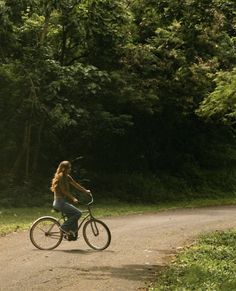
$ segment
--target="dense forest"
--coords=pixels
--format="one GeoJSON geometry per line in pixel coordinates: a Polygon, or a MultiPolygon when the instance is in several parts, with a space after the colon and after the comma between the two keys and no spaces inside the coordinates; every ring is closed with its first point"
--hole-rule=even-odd
{"type": "Polygon", "coordinates": [[[38,204],[50,200],[49,183],[60,160],[72,160],[75,178],[80,180],[101,198],[110,197],[127,201],[148,202],[234,194],[236,190],[236,160],[235,137],[236,103],[236,0],[46,0],[0,0],[0,162],[0,196],[2,205],[38,204]]]}

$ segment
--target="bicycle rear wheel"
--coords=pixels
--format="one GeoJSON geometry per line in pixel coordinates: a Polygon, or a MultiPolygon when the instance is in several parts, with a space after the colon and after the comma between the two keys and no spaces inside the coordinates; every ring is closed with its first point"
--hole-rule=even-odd
{"type": "Polygon", "coordinates": [[[33,245],[37,248],[43,250],[51,250],[57,247],[61,242],[63,238],[63,234],[60,230],[60,224],[56,218],[48,216],[44,216],[36,220],[33,224],[30,229],[30,239],[33,245]]]}
{"type": "Polygon", "coordinates": [[[86,243],[92,248],[96,250],[103,250],[107,248],[110,244],[111,240],[111,234],[109,229],[105,223],[99,220],[95,219],[90,219],[84,224],[83,231],[83,235],[86,243]]]}

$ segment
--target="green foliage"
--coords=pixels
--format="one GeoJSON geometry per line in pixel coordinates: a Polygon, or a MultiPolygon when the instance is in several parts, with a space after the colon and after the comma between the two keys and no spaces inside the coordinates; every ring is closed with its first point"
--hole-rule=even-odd
{"type": "Polygon", "coordinates": [[[0,217],[1,221],[0,226],[0,236],[16,231],[29,229],[30,226],[38,217],[46,215],[52,215],[57,216],[57,214],[53,212],[52,212],[50,208],[11,208],[11,209],[4,207],[5,208],[0,208],[0,217]]]}
{"type": "MultiPolygon", "coordinates": [[[[173,184],[187,192],[191,188],[196,189],[197,182],[203,179],[204,168],[213,168],[220,146],[225,148],[235,144],[227,126],[232,123],[235,117],[234,107],[235,41],[235,1],[231,0],[192,1],[166,0],[157,1],[149,0],[128,1],[124,0],[43,1],[37,0],[15,2],[8,0],[0,2],[0,114],[1,178],[4,189],[12,186],[16,188],[52,174],[59,161],[84,156],[83,166],[90,172],[127,172],[136,177],[141,172],[145,181],[147,176],[156,177],[160,174],[174,177],[173,184]],[[225,126],[216,126],[204,123],[198,116],[210,116],[228,122],[225,126]],[[188,171],[201,178],[195,180],[188,176],[188,171]]],[[[154,189],[160,187],[160,181],[151,178],[147,191],[156,198],[154,189]]],[[[139,199],[146,199],[143,190],[134,189],[139,193],[139,199]]],[[[137,178],[141,185],[146,184],[141,178],[137,178]]],[[[133,186],[126,184],[130,192],[133,186]]]]}
{"type": "Polygon", "coordinates": [[[216,80],[215,78],[216,87],[214,91],[210,95],[205,98],[197,112],[202,116],[206,118],[213,119],[232,125],[235,123],[236,111],[236,68],[230,72],[222,72],[218,73],[216,80]]]}
{"type": "Polygon", "coordinates": [[[156,175],[123,173],[119,175],[116,171],[114,174],[102,173],[91,175],[92,184],[98,192],[98,197],[103,198],[107,197],[124,201],[135,203],[139,202],[150,203],[170,202],[181,201],[190,201],[198,198],[203,199],[231,197],[235,197],[236,190],[235,171],[231,169],[223,169],[220,171],[204,170],[191,166],[191,168],[185,168],[186,173],[181,173],[178,175],[170,175],[164,174],[156,175]]]}
{"type": "Polygon", "coordinates": [[[16,187],[15,184],[8,184],[8,187],[4,187],[4,182],[1,183],[2,189],[0,195],[0,207],[4,208],[17,207],[26,207],[26,206],[30,207],[43,205],[46,206],[51,205],[53,197],[53,195],[50,191],[48,185],[47,181],[38,181],[37,183],[25,184],[16,187]]]}
{"type": "Polygon", "coordinates": [[[217,232],[203,237],[193,246],[189,249],[182,252],[178,255],[174,264],[164,273],[158,277],[158,283],[150,290],[234,290],[236,287],[235,273],[236,274],[235,260],[236,242],[235,243],[236,233],[233,229],[232,231],[221,232],[217,232]]]}

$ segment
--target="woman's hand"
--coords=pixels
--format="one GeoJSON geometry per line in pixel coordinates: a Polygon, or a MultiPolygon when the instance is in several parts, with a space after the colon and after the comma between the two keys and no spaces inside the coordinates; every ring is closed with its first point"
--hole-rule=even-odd
{"type": "Polygon", "coordinates": [[[87,193],[90,197],[91,195],[91,191],[90,190],[86,190],[86,195],[87,193]]]}
{"type": "Polygon", "coordinates": [[[73,198],[73,202],[76,203],[78,203],[78,199],[77,198],[73,198]]]}

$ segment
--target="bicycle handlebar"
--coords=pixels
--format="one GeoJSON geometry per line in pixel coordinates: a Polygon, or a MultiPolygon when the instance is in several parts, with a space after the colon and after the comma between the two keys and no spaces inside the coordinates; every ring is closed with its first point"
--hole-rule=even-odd
{"type": "Polygon", "coordinates": [[[94,202],[92,193],[90,191],[90,194],[88,194],[90,197],[90,201],[87,203],[81,203],[79,197],[78,196],[76,197],[78,200],[77,204],[78,203],[82,205],[87,206],[88,206],[92,204],[94,202]]]}
{"type": "Polygon", "coordinates": [[[93,196],[91,192],[90,193],[91,201],[86,204],[88,206],[92,204],[94,200],[93,201],[93,196]]]}

